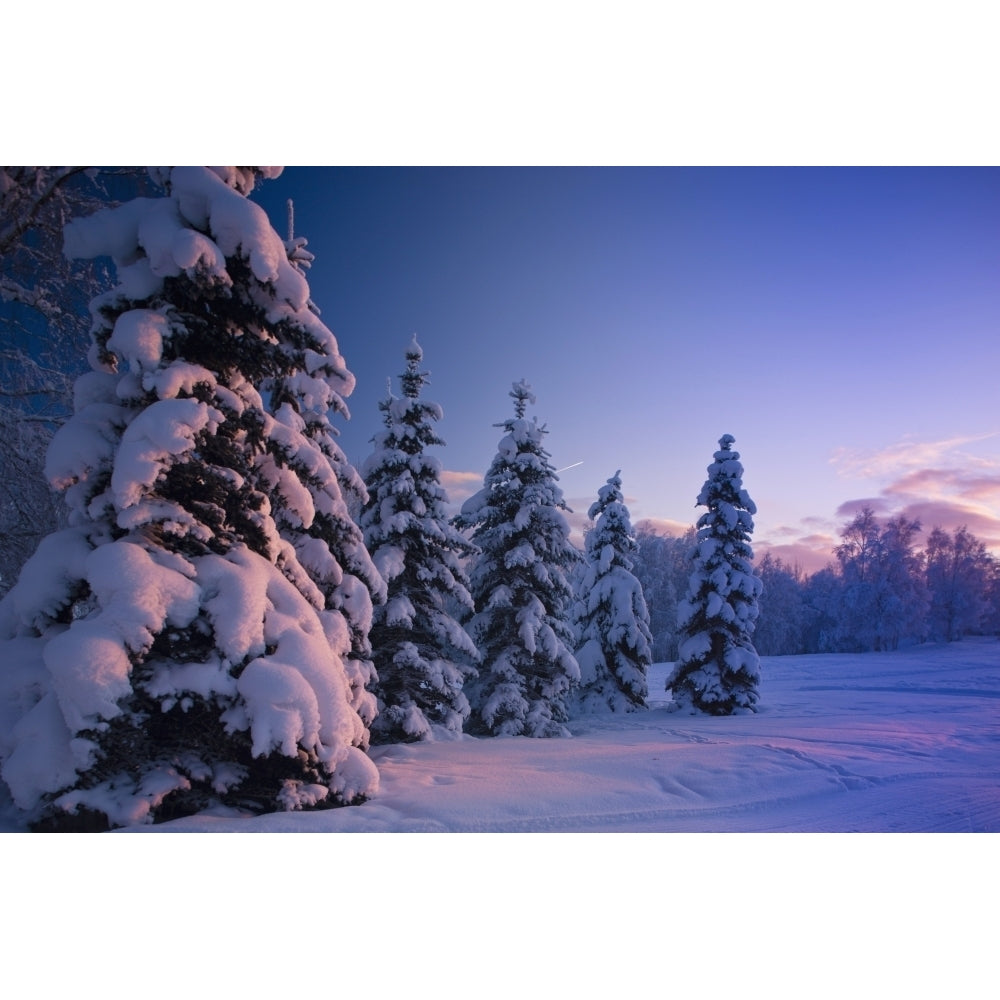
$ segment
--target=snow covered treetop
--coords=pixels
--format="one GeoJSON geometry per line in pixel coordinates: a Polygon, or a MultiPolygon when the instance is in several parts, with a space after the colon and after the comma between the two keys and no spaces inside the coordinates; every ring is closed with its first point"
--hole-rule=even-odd
{"type": "MultiPolygon", "coordinates": [[[[730,434],[724,434],[719,440],[719,450],[712,455],[716,464],[725,463],[735,463],[740,467],[736,475],[742,475],[743,470],[741,465],[739,465],[740,454],[731,448],[736,439],[730,434]]],[[[734,466],[728,465],[727,471],[731,470],[734,466]]]]}
{"type": "Polygon", "coordinates": [[[411,399],[417,399],[423,386],[428,380],[429,372],[418,372],[418,367],[424,353],[418,344],[415,332],[405,353],[407,364],[407,371],[399,378],[404,397],[411,399]]]}
{"type": "MultiPolygon", "coordinates": [[[[716,451],[713,456],[714,461],[707,469],[709,478],[705,483],[696,501],[696,505],[712,508],[724,501],[728,505],[743,509],[752,514],[757,514],[756,506],[742,485],[743,467],[740,461],[740,454],[731,447],[735,440],[734,435],[726,434],[719,439],[720,450],[716,451]]],[[[752,523],[747,519],[749,527],[752,531],[752,523]]]]}
{"type": "MultiPolygon", "coordinates": [[[[64,251],[69,258],[112,257],[118,266],[120,283],[117,292],[135,300],[146,299],[161,289],[164,279],[184,274],[213,282],[222,290],[231,287],[233,278],[227,271],[226,258],[244,256],[255,279],[270,286],[269,320],[278,321],[289,308],[295,311],[306,308],[310,290],[302,272],[289,261],[286,245],[272,228],[264,209],[244,197],[252,177],[273,175],[274,168],[229,168],[175,167],[153,171],[172,196],[166,199],[139,199],[69,222],[64,231],[64,251]]],[[[329,331],[321,331],[330,354],[337,354],[336,343],[329,331]]],[[[311,332],[320,335],[318,326],[311,332]]]]}
{"type": "MultiPolygon", "coordinates": [[[[274,179],[283,172],[283,166],[218,166],[208,168],[226,184],[242,195],[248,195],[253,189],[257,179],[274,179]]],[[[152,180],[158,185],[170,192],[172,167],[149,167],[148,172],[152,180]]]]}
{"type": "Polygon", "coordinates": [[[622,483],[620,477],[620,468],[612,477],[608,479],[606,484],[599,489],[598,495],[599,499],[592,504],[588,512],[588,516],[592,521],[612,503],[623,503],[624,498],[621,491],[622,483]]]}
{"type": "Polygon", "coordinates": [[[535,404],[537,399],[531,390],[531,386],[523,379],[514,383],[511,391],[509,394],[515,401],[515,412],[518,419],[523,418],[528,403],[535,404]]]}
{"type": "Polygon", "coordinates": [[[408,361],[412,360],[418,362],[422,360],[423,352],[418,342],[416,333],[414,331],[410,344],[407,349],[405,355],[408,361]]]}

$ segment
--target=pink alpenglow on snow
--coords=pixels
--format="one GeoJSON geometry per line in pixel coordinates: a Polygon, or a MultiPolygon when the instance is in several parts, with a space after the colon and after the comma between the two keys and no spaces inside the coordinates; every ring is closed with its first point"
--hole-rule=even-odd
{"type": "MultiPolygon", "coordinates": [[[[309,812],[281,812],[256,816],[246,809],[216,808],[159,826],[135,825],[132,831],[442,833],[856,832],[1000,832],[1000,745],[996,739],[996,710],[1000,693],[1000,643],[993,637],[881,653],[762,657],[758,712],[731,716],[685,715],[672,712],[664,685],[671,663],[650,666],[648,711],[594,713],[569,722],[572,739],[476,738],[379,746],[370,751],[380,771],[380,790],[356,808],[309,812]]],[[[784,853],[765,869],[768,890],[784,870],[784,853]]],[[[21,816],[6,814],[3,828],[16,829],[21,816]]],[[[865,852],[871,841],[836,846],[865,852]]],[[[915,851],[923,857],[929,846],[925,839],[915,851]]]]}

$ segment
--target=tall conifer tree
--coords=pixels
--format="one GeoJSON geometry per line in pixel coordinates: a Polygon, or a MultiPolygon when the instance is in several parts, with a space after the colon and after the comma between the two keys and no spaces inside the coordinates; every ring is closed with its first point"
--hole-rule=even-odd
{"type": "Polygon", "coordinates": [[[695,545],[690,554],[692,569],[687,597],[678,605],[679,657],[666,686],[672,690],[675,709],[718,715],[754,711],[758,700],[759,658],[751,640],[758,613],[757,599],[762,589],[761,579],[752,573],[750,539],[756,507],[742,484],[743,469],[738,452],[732,450],[733,435],[723,435],[696,503],[709,509],[698,519],[695,545]]]}
{"type": "MultiPolygon", "coordinates": [[[[346,661],[351,651],[351,621],[327,602],[278,522],[293,522],[306,534],[321,510],[345,526],[346,506],[316,434],[327,410],[340,411],[354,384],[332,334],[308,307],[308,285],[260,208],[246,198],[258,177],[275,175],[275,168],[175,168],[155,172],[166,197],[135,200],[70,225],[66,250],[79,257],[111,256],[117,265],[118,287],[93,301],[92,369],[77,381],[74,415],[54,438],[47,460],[48,478],[66,493],[71,526],[43,542],[0,607],[0,690],[3,774],[16,803],[43,829],[98,829],[189,814],[219,803],[256,812],[358,802],[378,788],[378,773],[364,752],[369,732],[354,706],[346,661]],[[272,416],[259,388],[289,389],[272,416]],[[304,406],[308,381],[322,404],[304,406]]],[[[338,550],[325,530],[309,541],[309,556],[336,577],[347,576],[338,550]]]]}
{"type": "Polygon", "coordinates": [[[429,374],[420,370],[423,353],[415,336],[406,352],[407,370],[400,376],[402,399],[390,395],[380,404],[386,429],[374,437],[375,450],[362,467],[370,496],[361,516],[366,542],[388,587],[388,603],[376,609],[371,635],[376,667],[379,714],[373,726],[373,738],[382,743],[432,738],[435,732],[461,734],[470,706],[462,689],[468,678],[475,675],[476,647],[453,613],[453,609],[471,614],[472,602],[462,561],[477,551],[449,522],[446,512],[447,496],[440,482],[441,463],[425,449],[445,444],[433,426],[443,415],[440,405],[419,398],[429,374]]]}
{"type": "Polygon", "coordinates": [[[567,576],[581,557],[569,540],[569,528],[563,512],[568,510],[548,455],[542,445],[546,428],[525,417],[526,405],[536,399],[524,380],[515,384],[510,394],[515,402],[515,415],[499,425],[505,432],[485,479],[483,489],[465,503],[455,523],[468,530],[481,551],[470,573],[475,609],[470,628],[483,658],[478,682],[472,685],[473,731],[499,735],[524,735],[536,737],[567,735],[567,697],[581,675],[573,653],[572,590],[567,576]]]}

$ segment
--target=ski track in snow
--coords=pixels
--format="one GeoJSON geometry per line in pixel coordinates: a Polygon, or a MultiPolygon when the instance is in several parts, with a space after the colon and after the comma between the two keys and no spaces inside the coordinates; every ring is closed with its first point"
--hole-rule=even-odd
{"type": "MultiPolygon", "coordinates": [[[[640,713],[598,715],[571,722],[572,739],[477,738],[379,747],[371,751],[382,777],[379,794],[360,806],[319,812],[242,816],[232,811],[194,817],[136,831],[349,832],[536,832],[1000,831],[1000,737],[997,700],[1000,696],[1000,641],[978,639],[947,645],[920,646],[892,653],[764,658],[760,710],[756,715],[716,718],[670,714],[662,687],[670,665],[656,664],[650,671],[651,708],[640,713]]],[[[8,808],[4,829],[17,828],[8,808]]]]}

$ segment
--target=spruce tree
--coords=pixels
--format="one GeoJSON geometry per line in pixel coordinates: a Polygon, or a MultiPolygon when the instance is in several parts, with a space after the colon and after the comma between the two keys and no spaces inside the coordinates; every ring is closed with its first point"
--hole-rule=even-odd
{"type": "Polygon", "coordinates": [[[581,675],[573,653],[572,590],[567,577],[581,556],[569,541],[569,528],[563,511],[568,511],[547,453],[541,445],[546,429],[524,415],[527,404],[536,400],[524,380],[514,384],[515,415],[499,425],[505,432],[485,479],[483,489],[465,503],[455,522],[462,529],[472,529],[471,540],[481,549],[470,573],[475,612],[469,627],[483,659],[479,679],[470,687],[473,716],[470,731],[498,735],[525,735],[535,737],[567,735],[567,697],[581,675]]]}
{"type": "Polygon", "coordinates": [[[0,608],[3,777],[36,829],[95,829],[168,819],[220,804],[257,812],[335,805],[362,800],[378,788],[378,772],[362,750],[369,740],[366,725],[354,707],[346,660],[351,652],[351,621],[329,605],[299,555],[325,567],[330,578],[346,579],[340,552],[325,529],[301,546],[283,537],[279,522],[307,533],[320,513],[351,534],[327,455],[316,445],[326,410],[339,411],[354,385],[332,334],[308,307],[308,285],[260,208],[246,198],[259,176],[274,176],[275,168],[186,168],[158,170],[165,197],[135,200],[69,226],[66,251],[82,258],[108,254],[118,267],[118,287],[94,300],[90,371],[77,380],[74,415],[57,434],[47,456],[47,475],[66,494],[71,527],[44,540],[0,608]],[[259,389],[267,384],[279,395],[267,405],[259,389]]]}
{"type": "Polygon", "coordinates": [[[631,711],[645,706],[647,691],[647,671],[651,662],[649,616],[641,585],[634,574],[632,556],[638,548],[623,495],[619,470],[599,491],[598,500],[589,508],[588,517],[597,523],[586,535],[587,567],[579,585],[576,611],[579,636],[576,658],[581,670],[581,686],[577,696],[582,712],[604,707],[619,711],[631,711]]]}
{"type": "Polygon", "coordinates": [[[686,599],[678,605],[679,658],[666,685],[673,693],[674,709],[718,715],[754,711],[758,700],[759,658],[751,640],[758,613],[757,599],[762,589],[761,579],[753,574],[750,541],[756,507],[742,484],[743,469],[737,452],[732,450],[733,436],[728,434],[722,437],[696,504],[709,508],[698,520],[695,544],[690,555],[692,570],[686,599]]]}
{"type": "Polygon", "coordinates": [[[386,429],[374,437],[374,451],[361,468],[370,494],[361,516],[366,543],[388,587],[388,603],[376,609],[371,635],[376,667],[379,713],[372,728],[375,742],[405,742],[461,732],[471,709],[462,687],[475,672],[478,651],[453,611],[472,612],[472,602],[462,561],[477,551],[449,522],[446,512],[447,496],[440,483],[441,463],[425,449],[445,444],[433,426],[443,415],[440,405],[419,398],[429,374],[419,370],[423,355],[415,336],[406,351],[407,370],[400,376],[402,399],[390,395],[380,404],[386,429]]]}
{"type": "MultiPolygon", "coordinates": [[[[280,374],[266,381],[265,394],[276,423],[265,464],[278,532],[293,544],[298,560],[322,595],[316,606],[334,614],[320,614],[325,627],[332,628],[331,645],[339,645],[338,629],[347,623],[351,647],[344,660],[351,692],[351,705],[369,727],[377,714],[370,633],[374,604],[384,603],[387,586],[371,560],[361,529],[351,512],[359,512],[369,498],[361,475],[347,459],[337,441],[338,433],[331,418],[350,418],[344,397],[352,390],[355,382],[338,353],[318,352],[307,339],[280,345],[289,359],[280,374]],[[281,470],[291,467],[296,475],[289,480],[281,470]]],[[[284,244],[290,263],[303,275],[315,259],[303,237],[294,236],[293,205],[288,201],[288,237],[284,244]]],[[[306,306],[317,318],[321,313],[311,298],[306,306]]]]}

